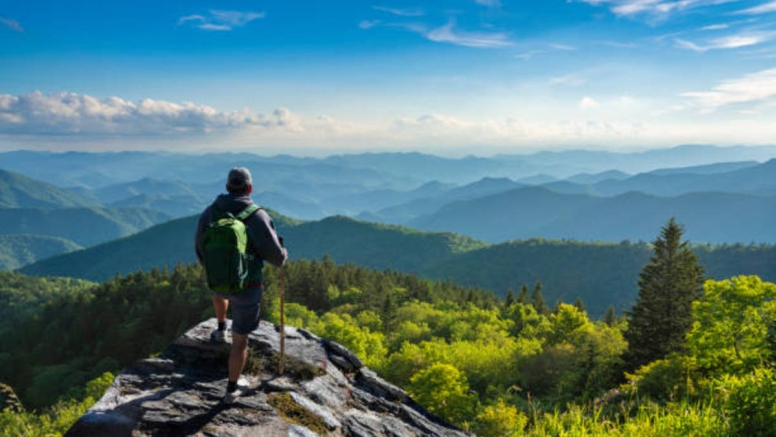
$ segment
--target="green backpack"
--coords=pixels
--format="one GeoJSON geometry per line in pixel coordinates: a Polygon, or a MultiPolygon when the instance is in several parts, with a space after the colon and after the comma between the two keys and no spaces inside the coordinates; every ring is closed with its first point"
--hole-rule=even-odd
{"type": "Polygon", "coordinates": [[[222,212],[214,206],[211,209],[214,219],[204,230],[202,236],[203,261],[209,288],[213,291],[225,294],[233,294],[242,291],[246,285],[249,272],[249,265],[253,257],[247,252],[248,242],[247,226],[242,222],[260,208],[256,205],[251,205],[237,215],[222,212]]]}

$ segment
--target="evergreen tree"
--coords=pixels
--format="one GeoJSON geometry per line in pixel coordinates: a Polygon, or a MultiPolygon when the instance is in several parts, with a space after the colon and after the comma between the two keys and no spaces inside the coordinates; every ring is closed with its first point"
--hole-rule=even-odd
{"type": "Polygon", "coordinates": [[[514,289],[510,288],[509,289],[505,299],[505,303],[504,304],[505,308],[508,308],[515,303],[514,289]]]}
{"type": "Polygon", "coordinates": [[[586,307],[581,297],[578,297],[575,302],[574,305],[577,309],[583,312],[586,312],[586,307]]]}
{"type": "Polygon", "coordinates": [[[542,293],[542,283],[538,280],[532,294],[532,304],[537,312],[538,313],[547,316],[550,314],[550,310],[546,303],[545,299],[542,293]]]}
{"type": "Polygon", "coordinates": [[[661,234],[653,244],[653,253],[648,264],[644,266],[639,278],[639,296],[634,306],[628,315],[629,321],[628,330],[623,334],[628,343],[628,348],[625,359],[627,369],[632,370],[666,356],[670,353],[683,351],[685,347],[685,338],[692,325],[692,302],[701,295],[704,278],[703,269],[686,241],[682,242],[683,228],[672,218],[661,230],[661,234]]]}
{"type": "Polygon", "coordinates": [[[614,305],[610,305],[605,315],[604,319],[604,323],[609,326],[613,326],[616,321],[616,311],[614,305]]]}
{"type": "Polygon", "coordinates": [[[527,286],[528,285],[523,284],[518,295],[517,301],[522,304],[527,305],[530,303],[528,298],[528,294],[529,290],[527,286]]]}

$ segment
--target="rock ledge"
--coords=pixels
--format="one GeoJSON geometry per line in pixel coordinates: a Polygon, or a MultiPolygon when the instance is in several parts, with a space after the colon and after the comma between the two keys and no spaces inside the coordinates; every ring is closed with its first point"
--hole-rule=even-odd
{"type": "Polygon", "coordinates": [[[276,374],[279,340],[277,327],[264,321],[249,337],[250,355],[242,382],[252,388],[232,406],[222,402],[226,384],[226,365],[230,345],[209,343],[209,335],[216,325],[215,319],[210,319],[189,330],[157,357],[138,361],[124,370],[101,399],[75,423],[66,436],[266,436],[439,436],[462,437],[470,435],[445,423],[419,406],[401,389],[385,381],[342,345],[322,339],[302,329],[286,327],[286,369],[283,377],[276,374]]]}

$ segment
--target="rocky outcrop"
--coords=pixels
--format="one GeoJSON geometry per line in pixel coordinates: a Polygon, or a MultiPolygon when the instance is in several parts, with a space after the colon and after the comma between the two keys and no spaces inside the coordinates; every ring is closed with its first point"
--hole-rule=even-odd
{"type": "Polygon", "coordinates": [[[160,356],[138,361],[123,371],[105,394],[68,432],[65,436],[300,436],[441,436],[462,437],[470,435],[448,425],[419,406],[401,389],[385,381],[364,365],[359,358],[339,344],[322,339],[304,330],[286,327],[286,355],[284,376],[276,375],[279,353],[279,336],[276,326],[264,322],[249,336],[250,352],[243,379],[251,388],[232,405],[222,402],[226,385],[226,372],[229,344],[214,344],[209,341],[209,334],[215,327],[215,318],[194,327],[168,347],[160,356]]]}

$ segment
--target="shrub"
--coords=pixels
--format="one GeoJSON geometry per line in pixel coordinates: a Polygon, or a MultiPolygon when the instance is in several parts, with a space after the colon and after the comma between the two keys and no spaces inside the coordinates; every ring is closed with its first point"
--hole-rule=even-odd
{"type": "Polygon", "coordinates": [[[759,368],[744,376],[727,376],[722,379],[720,388],[722,393],[723,411],[729,417],[730,435],[737,436],[773,436],[776,429],[776,375],[772,369],[759,368]]]}

